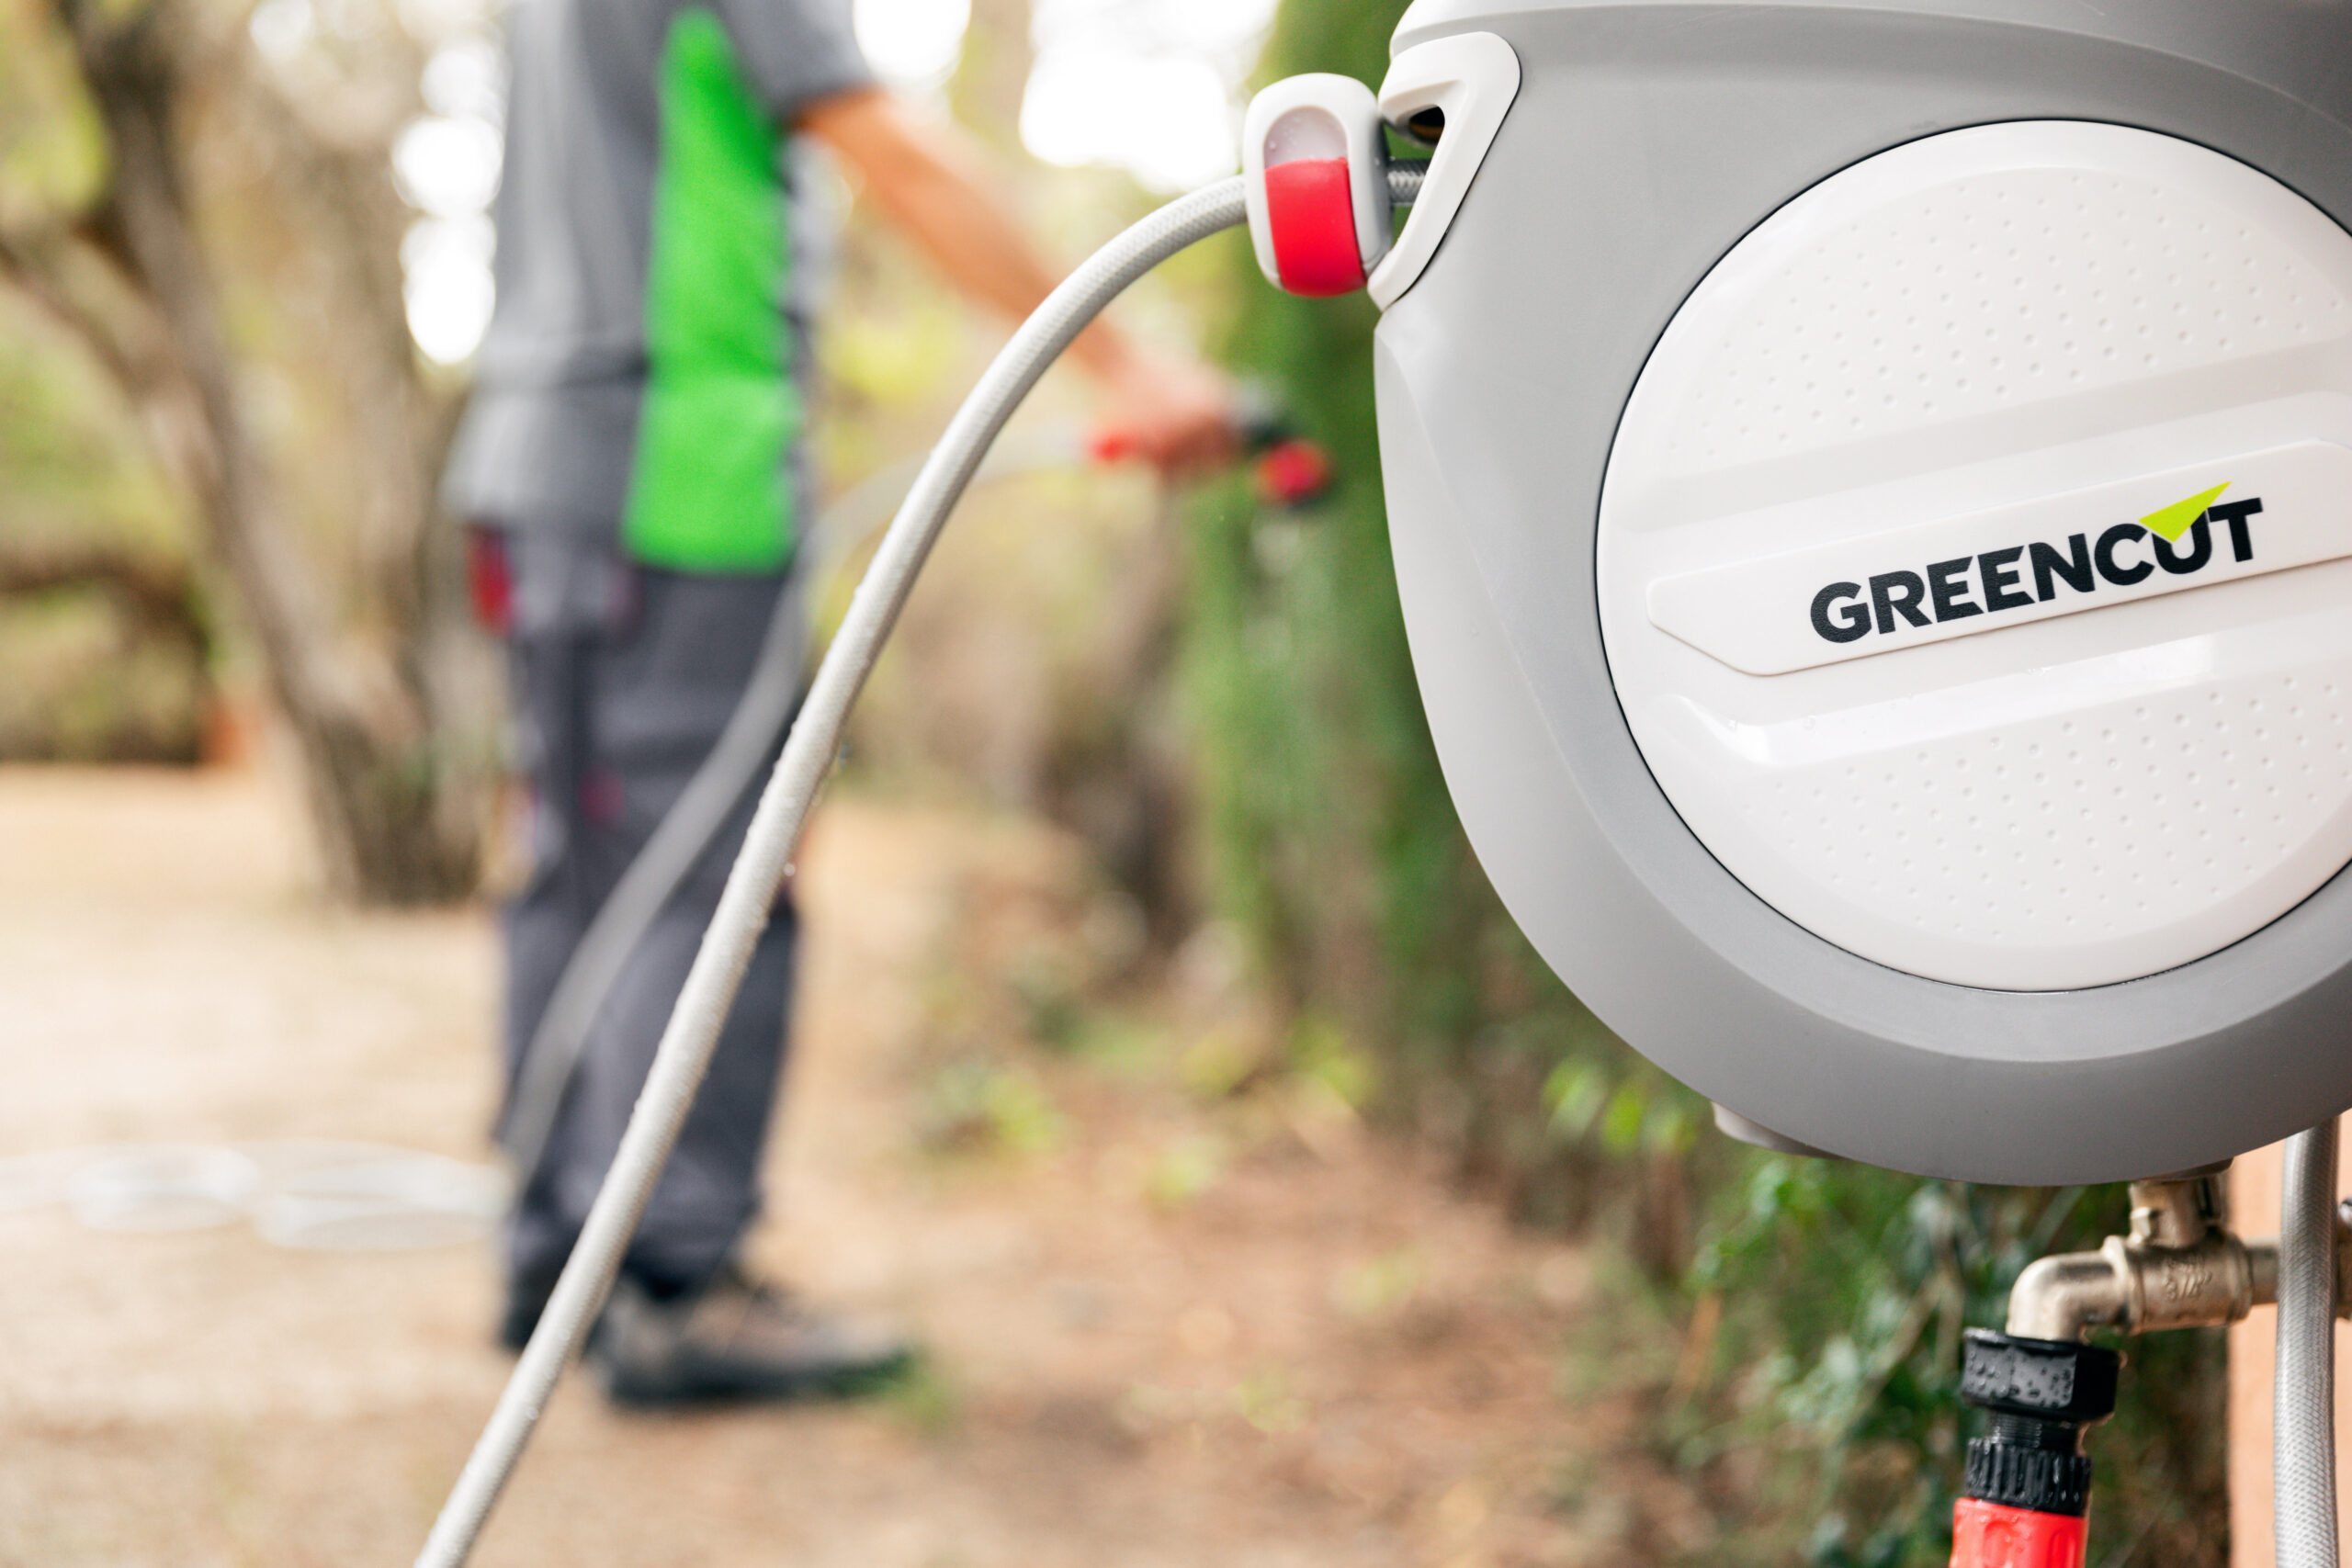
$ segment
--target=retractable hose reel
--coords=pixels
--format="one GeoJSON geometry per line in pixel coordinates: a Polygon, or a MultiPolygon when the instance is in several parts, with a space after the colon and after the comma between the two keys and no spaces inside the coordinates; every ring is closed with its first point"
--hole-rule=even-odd
{"type": "Polygon", "coordinates": [[[1269,279],[1306,294],[1365,285],[1377,303],[1378,409],[1393,546],[1415,664],[1450,788],[1493,883],[1544,955],[1604,1021],[1754,1134],[1920,1174],[2033,1184],[2135,1178],[2224,1160],[2352,1102],[2352,6],[2143,3],[2101,15],[2053,2],[1687,5],[1422,0],[1405,16],[1382,91],[1328,76],[1276,84],[1250,109],[1245,150],[1254,242],[1269,279]],[[1419,200],[1396,234],[1366,204],[1380,189],[1384,124],[1441,130],[1419,200]]]}
{"type": "Polygon", "coordinates": [[[1952,1562],[1969,1568],[2080,1565],[2091,1482],[2083,1433],[2113,1411],[2119,1358],[2084,1335],[2221,1323],[2279,1303],[2278,1505],[2281,1564],[2335,1563],[2329,1324],[2346,1290],[2332,1208],[2335,1118],[2352,1094],[2352,4],[2170,0],[2094,12],[2049,0],[1705,6],[1555,0],[1418,0],[1400,24],[1382,91],[1324,75],[1275,84],[1249,113],[1244,163],[1256,255],[1270,282],[1303,295],[1369,288],[1391,541],[1416,671],[1450,789],[1490,879],[1545,959],[1629,1043],[1707,1095],[1736,1135],[1928,1175],[2030,1184],[2134,1179],[2132,1235],[2028,1269],[2012,1293],[2007,1333],[1970,1332],[1962,1390],[1991,1423],[1970,1445],[1952,1562]],[[2245,1243],[2230,1231],[2215,1167],[2304,1127],[2290,1145],[2281,1242],[2245,1243]],[[1436,143],[1417,204],[1396,234],[1362,210],[1384,184],[1384,123],[1436,143]]]}

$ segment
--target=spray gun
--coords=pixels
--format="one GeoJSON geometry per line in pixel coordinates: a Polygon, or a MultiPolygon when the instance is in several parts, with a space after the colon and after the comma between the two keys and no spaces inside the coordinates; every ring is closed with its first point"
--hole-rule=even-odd
{"type": "Polygon", "coordinates": [[[601,1299],[679,1127],[855,699],[946,516],[1014,406],[1090,318],[1136,277],[1200,238],[1246,221],[1267,278],[1310,296],[1363,288],[1380,309],[1374,377],[1391,547],[1417,680],[1450,792],[1492,884],[1540,953],[1618,1035],[1720,1106],[1719,1125],[1757,1141],[1955,1179],[2054,1185],[2200,1170],[2292,1133],[2275,1256],[2230,1234],[2209,1176],[2141,1183],[2132,1236],[2026,1271],[2005,1335],[1972,1337],[1962,1383],[1989,1417],[1957,1522],[1962,1568],[2078,1568],[2089,1483],[2081,1435],[2111,1410],[2115,1361],[2082,1333],[2223,1321],[2278,1298],[2279,1562],[2335,1563],[2330,1325],[2338,1300],[2334,1123],[2352,1092],[2352,78],[2341,72],[2352,0],[2163,0],[2101,9],[2049,1],[1416,0],[1379,92],[1329,75],[1274,84],[1248,113],[1242,175],[1172,202],[1090,258],[1013,337],[951,423],[882,540],[778,761],[612,1169],[547,1312],[418,1562],[461,1563],[601,1299]],[[1388,130],[1431,148],[1426,167],[1388,158],[1388,130]]]}

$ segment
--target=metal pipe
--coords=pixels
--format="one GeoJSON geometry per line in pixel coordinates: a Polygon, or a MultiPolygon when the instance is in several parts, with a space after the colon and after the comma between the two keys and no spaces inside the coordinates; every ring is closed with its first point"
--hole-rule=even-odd
{"type": "Polygon", "coordinates": [[[2012,1287],[2006,1327],[2009,1335],[2053,1341],[2077,1339],[2091,1326],[2123,1326],[2131,1296],[2129,1287],[2111,1259],[2103,1252],[2047,1256],[2028,1266],[2012,1287]]]}
{"type": "Polygon", "coordinates": [[[2222,1191],[2214,1174],[2133,1182],[2131,1235],[2108,1238],[2098,1251],[2040,1258],[2023,1271],[2010,1292],[2008,1334],[2052,1340],[2074,1340],[2093,1327],[2112,1327],[2130,1332],[2220,1325],[2242,1319],[2256,1305],[2276,1299],[2276,1251],[2258,1244],[2250,1247],[2228,1230],[2222,1191]]]}

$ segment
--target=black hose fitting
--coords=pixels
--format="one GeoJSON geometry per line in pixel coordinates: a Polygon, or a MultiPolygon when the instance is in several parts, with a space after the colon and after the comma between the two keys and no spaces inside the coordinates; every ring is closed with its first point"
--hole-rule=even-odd
{"type": "Polygon", "coordinates": [[[2079,1517],[2088,1510],[2092,1461],[2081,1452],[2083,1432],[2113,1413],[2121,1358],[2114,1351],[2078,1342],[2028,1338],[1973,1328],[1964,1337],[1961,1390],[1963,1400],[1989,1412],[1988,1432],[1967,1444],[1962,1496],[1999,1506],[2079,1517]]]}

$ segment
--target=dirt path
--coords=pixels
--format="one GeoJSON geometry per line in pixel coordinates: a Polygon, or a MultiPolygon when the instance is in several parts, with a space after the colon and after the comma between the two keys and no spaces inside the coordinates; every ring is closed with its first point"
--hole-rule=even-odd
{"type": "MultiPolygon", "coordinates": [[[[1560,1350],[1589,1289],[1579,1255],[1509,1231],[1304,1086],[1211,1100],[1169,1064],[1216,1055],[1144,1001],[1052,1052],[1020,1035],[1067,1036],[1054,970],[1085,967],[1104,939],[1066,851],[1036,830],[843,799],[831,806],[800,872],[812,940],[793,1095],[759,1260],[825,1299],[897,1313],[932,1347],[932,1375],[874,1405],[658,1417],[617,1416],[576,1380],[561,1394],[479,1560],[487,1564],[772,1564],[812,1568],[1616,1563],[1667,1556],[1668,1488],[1618,1458],[1623,1416],[1563,1403],[1560,1350]]],[[[405,1564],[507,1369],[484,1338],[494,1296],[486,1247],[346,1256],[273,1249],[241,1225],[169,1235],[93,1232],[55,1208],[0,1214],[0,1565],[405,1564]]],[[[287,803],[254,776],[0,773],[0,1156],[118,1141],[359,1137],[480,1159],[495,967],[484,916],[356,917],[310,897],[287,803]]]]}

